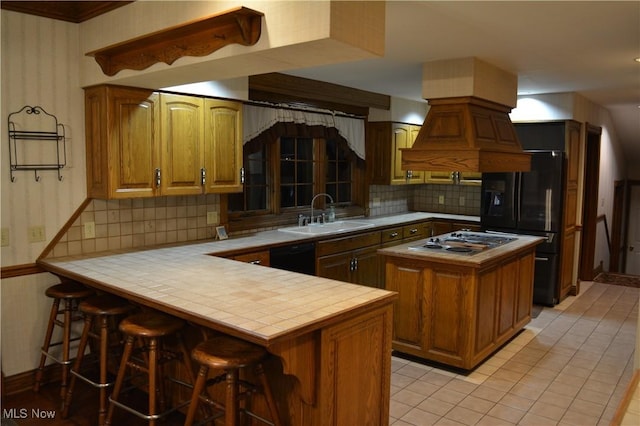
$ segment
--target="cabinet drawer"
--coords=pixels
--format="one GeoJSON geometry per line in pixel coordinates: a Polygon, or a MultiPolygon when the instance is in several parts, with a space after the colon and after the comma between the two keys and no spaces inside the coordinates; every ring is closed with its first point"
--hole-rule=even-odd
{"type": "Polygon", "coordinates": [[[397,241],[401,241],[403,238],[403,227],[394,227],[396,228],[391,228],[381,231],[381,241],[383,244],[388,242],[397,241]]]}
{"type": "Polygon", "coordinates": [[[318,257],[331,254],[348,251],[369,246],[380,244],[380,231],[366,233],[332,239],[318,242],[316,248],[316,256],[318,257]]]}
{"type": "Polygon", "coordinates": [[[405,239],[409,238],[414,239],[420,238],[426,235],[426,232],[424,224],[414,224],[412,225],[407,225],[403,227],[403,238],[405,239]]]}

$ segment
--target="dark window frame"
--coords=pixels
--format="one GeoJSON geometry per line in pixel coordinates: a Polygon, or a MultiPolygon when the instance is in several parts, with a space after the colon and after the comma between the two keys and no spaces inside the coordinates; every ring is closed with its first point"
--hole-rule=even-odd
{"type": "MultiPolygon", "coordinates": [[[[276,130],[269,131],[248,143],[255,144],[263,144],[266,148],[267,164],[271,174],[267,176],[269,188],[267,198],[275,205],[263,211],[229,211],[229,203],[227,197],[223,195],[222,207],[227,214],[229,230],[233,232],[277,227],[296,224],[299,214],[310,215],[310,206],[291,207],[281,208],[279,192],[280,160],[280,150],[279,143],[280,137],[312,138],[314,146],[314,155],[317,167],[314,167],[313,194],[326,192],[326,176],[325,139],[338,139],[346,148],[347,142],[338,134],[336,129],[323,128],[317,129],[321,126],[289,125],[281,122],[280,131],[276,130]]],[[[345,156],[351,164],[351,202],[348,206],[344,203],[336,203],[336,216],[342,218],[366,215],[368,199],[366,195],[366,183],[365,162],[356,156],[350,149],[345,156]]],[[[329,202],[323,197],[319,197],[314,204],[314,209],[325,209],[329,202]]]]}

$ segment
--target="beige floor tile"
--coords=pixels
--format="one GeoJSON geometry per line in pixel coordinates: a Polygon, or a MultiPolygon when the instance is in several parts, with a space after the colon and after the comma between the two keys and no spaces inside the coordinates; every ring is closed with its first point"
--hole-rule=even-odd
{"type": "Polygon", "coordinates": [[[530,409],[535,402],[534,400],[522,397],[511,393],[507,393],[500,401],[500,404],[526,411],[530,409]]]}
{"type": "Polygon", "coordinates": [[[526,411],[507,406],[502,404],[498,403],[488,412],[488,415],[502,419],[510,422],[515,423],[519,422],[522,417],[526,414],[526,411]]]}
{"type": "Polygon", "coordinates": [[[390,397],[392,401],[397,401],[412,407],[416,406],[426,399],[427,396],[404,388],[390,397]]]}
{"type": "Polygon", "coordinates": [[[554,405],[538,401],[533,404],[531,408],[527,412],[537,416],[542,417],[558,422],[563,417],[567,410],[564,408],[554,405]]]}
{"type": "Polygon", "coordinates": [[[515,423],[509,422],[505,420],[490,416],[487,415],[482,418],[476,425],[477,426],[511,426],[517,424],[515,423]]]}
{"type": "Polygon", "coordinates": [[[439,400],[432,397],[429,397],[416,407],[424,411],[441,416],[443,416],[450,410],[455,407],[455,404],[450,403],[439,400]]]}
{"type": "Polygon", "coordinates": [[[468,395],[465,399],[461,401],[458,405],[459,406],[469,409],[482,414],[486,414],[495,404],[494,402],[484,399],[476,397],[472,395],[468,395]]]}
{"type": "Polygon", "coordinates": [[[477,423],[483,416],[482,414],[460,406],[456,406],[445,415],[445,418],[459,422],[466,425],[471,426],[477,423]]]}
{"type": "Polygon", "coordinates": [[[404,415],[400,420],[409,424],[416,426],[428,426],[435,425],[441,418],[441,416],[421,410],[417,408],[414,408],[404,415]]]}

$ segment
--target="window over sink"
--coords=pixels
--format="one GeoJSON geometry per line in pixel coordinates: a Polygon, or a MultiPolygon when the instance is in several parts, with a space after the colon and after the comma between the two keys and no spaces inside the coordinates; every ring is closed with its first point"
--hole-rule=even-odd
{"type": "MultiPolygon", "coordinates": [[[[310,204],[314,194],[324,192],[329,194],[333,199],[339,215],[343,217],[363,214],[365,202],[364,197],[364,161],[358,158],[348,146],[347,141],[335,132],[326,132],[332,129],[325,129],[320,138],[306,126],[294,126],[306,128],[302,131],[285,134],[270,138],[258,138],[245,144],[243,150],[246,182],[242,193],[228,194],[228,205],[229,225],[232,231],[284,225],[296,223],[298,214],[309,214],[310,204]]],[[[314,208],[320,210],[326,208],[329,201],[317,199],[314,208]]]]}

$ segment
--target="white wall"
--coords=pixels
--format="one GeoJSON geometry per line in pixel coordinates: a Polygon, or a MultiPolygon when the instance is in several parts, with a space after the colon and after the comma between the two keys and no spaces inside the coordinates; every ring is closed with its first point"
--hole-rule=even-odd
{"type": "MultiPolygon", "coordinates": [[[[84,122],[84,96],[79,84],[79,71],[78,26],[74,24],[2,10],[2,74],[1,127],[2,159],[0,166],[2,197],[1,214],[1,226],[9,231],[10,245],[1,248],[2,267],[34,263],[48,243],[86,197],[84,122]],[[9,113],[21,109],[24,105],[41,106],[49,113],[54,114],[65,126],[67,138],[67,167],[62,169],[63,181],[59,182],[55,171],[42,171],[40,183],[35,181],[33,171],[15,171],[15,183],[9,180],[9,162],[6,156],[8,143],[6,118],[9,113]],[[28,227],[44,225],[46,237],[44,242],[29,243],[27,237],[28,227]]],[[[58,281],[52,274],[39,275],[0,280],[1,315],[2,371],[7,376],[35,368],[39,358],[38,347],[42,344],[50,302],[44,295],[44,288],[58,281]]]]}

